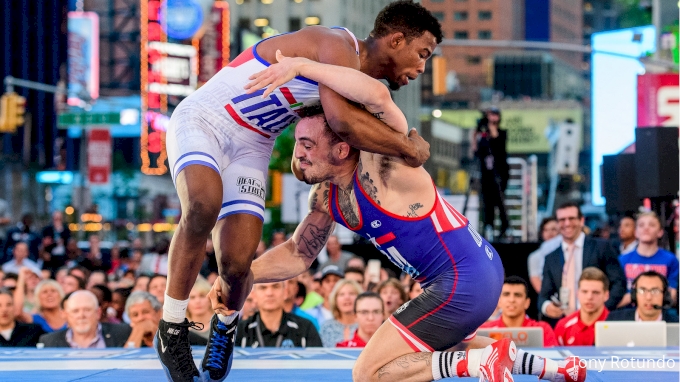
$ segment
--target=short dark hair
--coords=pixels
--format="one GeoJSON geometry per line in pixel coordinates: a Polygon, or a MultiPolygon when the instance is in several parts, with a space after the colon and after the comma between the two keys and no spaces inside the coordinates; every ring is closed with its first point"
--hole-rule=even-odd
{"type": "Polygon", "coordinates": [[[422,36],[427,30],[436,38],[437,44],[442,43],[443,35],[439,21],[425,8],[421,5],[410,0],[404,0],[391,3],[381,10],[377,16],[374,23],[374,27],[369,36],[376,39],[381,38],[395,32],[401,32],[409,43],[414,38],[422,36]]]}
{"type": "Polygon", "coordinates": [[[364,275],[364,271],[361,269],[357,267],[349,267],[344,270],[345,275],[348,273],[357,273],[362,275],[363,277],[364,275]]]}
{"type": "Polygon", "coordinates": [[[662,274],[656,271],[652,270],[649,270],[639,274],[633,281],[633,286],[636,287],[639,279],[642,277],[656,277],[662,282],[663,286],[663,291],[665,294],[668,289],[668,281],[666,277],[662,274]]]}
{"type": "Polygon", "coordinates": [[[358,302],[363,299],[368,298],[374,298],[378,299],[381,303],[381,308],[384,312],[384,306],[383,301],[379,294],[375,292],[369,291],[366,292],[359,294],[355,300],[354,307],[354,311],[356,314],[356,310],[358,302]]]}
{"type": "Polygon", "coordinates": [[[554,216],[550,216],[545,218],[541,221],[539,228],[539,233],[543,231],[546,225],[551,222],[557,222],[557,220],[554,216]]]}
{"type": "Polygon", "coordinates": [[[147,285],[147,292],[149,291],[149,287],[154,279],[159,278],[165,278],[167,284],[167,275],[160,274],[156,273],[157,274],[150,275],[149,281],[147,285]]]}
{"type": "Polygon", "coordinates": [[[572,208],[572,207],[577,209],[577,214],[578,218],[582,218],[583,216],[582,212],[578,203],[569,201],[569,202],[562,203],[562,204],[558,206],[557,210],[565,209],[568,208],[572,208]]]}
{"type": "Polygon", "coordinates": [[[520,285],[524,286],[525,292],[525,297],[528,298],[529,296],[529,288],[528,284],[525,279],[519,276],[513,275],[514,276],[509,276],[504,279],[504,284],[515,285],[520,285]]]}
{"type": "Polygon", "coordinates": [[[9,273],[6,273],[3,280],[11,279],[17,281],[18,281],[18,274],[11,272],[7,272],[9,273]]]}
{"type": "Polygon", "coordinates": [[[10,297],[13,301],[13,292],[9,289],[4,287],[0,287],[0,295],[5,295],[10,296],[10,297]]]}
{"type": "Polygon", "coordinates": [[[329,143],[331,146],[344,141],[330,128],[330,127],[325,117],[324,111],[321,103],[317,103],[319,104],[315,104],[303,107],[297,111],[298,115],[303,118],[319,117],[318,116],[323,118],[324,125],[325,129],[324,132],[329,138],[329,143]]]}
{"type": "Polygon", "coordinates": [[[97,284],[92,286],[92,289],[96,289],[102,292],[103,303],[104,302],[111,302],[112,300],[112,291],[105,285],[101,284],[97,284]]]}

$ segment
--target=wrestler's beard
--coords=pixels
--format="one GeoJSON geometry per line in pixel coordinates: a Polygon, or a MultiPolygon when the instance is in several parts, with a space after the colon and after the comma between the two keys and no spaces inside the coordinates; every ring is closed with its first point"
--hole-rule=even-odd
{"type": "Polygon", "coordinates": [[[392,91],[396,91],[400,89],[402,85],[401,85],[397,82],[395,82],[387,78],[384,79],[388,82],[389,87],[392,91]]]}

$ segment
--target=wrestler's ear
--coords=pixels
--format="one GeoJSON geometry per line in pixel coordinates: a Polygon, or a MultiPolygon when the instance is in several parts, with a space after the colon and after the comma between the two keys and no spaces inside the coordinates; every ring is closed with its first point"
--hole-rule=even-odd
{"type": "Polygon", "coordinates": [[[342,160],[347,159],[350,154],[351,150],[352,149],[350,145],[344,142],[340,142],[335,145],[334,150],[338,150],[336,152],[338,156],[338,158],[342,160]]]}

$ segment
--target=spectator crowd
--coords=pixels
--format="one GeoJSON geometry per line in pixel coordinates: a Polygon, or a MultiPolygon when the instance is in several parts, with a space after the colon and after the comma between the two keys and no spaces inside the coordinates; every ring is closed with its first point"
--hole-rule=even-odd
{"type": "MultiPolygon", "coordinates": [[[[167,278],[169,239],[162,236],[150,249],[139,239],[111,245],[92,233],[86,242],[78,243],[65,224],[61,212],[53,212],[49,225],[37,231],[30,215],[26,215],[14,226],[6,227],[0,248],[0,347],[68,347],[72,348],[151,347],[161,318],[167,278]]],[[[659,247],[659,240],[663,235],[663,224],[653,211],[621,219],[616,242],[593,237],[584,233],[584,219],[578,204],[568,203],[557,208],[555,217],[545,219],[540,226],[542,244],[528,259],[528,279],[507,274],[496,310],[482,328],[541,327],[545,346],[587,346],[595,344],[595,322],[609,320],[678,322],[678,260],[673,253],[659,247]],[[528,317],[531,304],[536,304],[539,317],[528,317]],[[537,301],[532,301],[533,289],[538,295],[537,301]]],[[[363,256],[344,250],[336,236],[331,236],[326,247],[327,260],[295,278],[281,282],[255,285],[242,310],[235,345],[245,347],[364,347],[383,322],[402,305],[424,292],[420,284],[406,275],[397,275],[388,267],[370,271],[363,256]]],[[[190,295],[187,318],[194,323],[190,331],[191,345],[206,345],[213,312],[208,295],[218,272],[211,240],[206,243],[206,258],[190,295]]],[[[269,240],[270,247],[286,240],[286,232],[276,231],[269,240]]],[[[258,248],[257,257],[268,250],[264,240],[258,248]]]]}

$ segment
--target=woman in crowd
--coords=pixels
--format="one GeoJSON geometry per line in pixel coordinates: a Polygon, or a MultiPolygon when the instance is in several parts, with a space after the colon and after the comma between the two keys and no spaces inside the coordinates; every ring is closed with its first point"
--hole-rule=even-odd
{"type": "Polygon", "coordinates": [[[337,343],[351,339],[357,329],[356,316],[354,312],[354,303],[358,295],[363,292],[362,288],[356,281],[344,279],[340,279],[334,287],[330,295],[330,307],[335,319],[327,320],[321,325],[320,334],[322,341],[324,347],[335,347],[337,343]]]}
{"type": "Polygon", "coordinates": [[[190,328],[190,330],[207,339],[209,336],[210,322],[214,312],[212,308],[208,294],[210,292],[211,286],[206,279],[199,275],[190,293],[189,302],[187,309],[187,318],[191,321],[203,324],[203,330],[201,331],[190,328]]]}
{"type": "Polygon", "coordinates": [[[35,309],[35,313],[27,312],[22,309],[23,303],[25,296],[22,289],[18,286],[14,291],[15,309],[15,313],[18,320],[25,323],[33,323],[41,326],[44,331],[48,333],[66,328],[66,322],[64,313],[61,305],[61,301],[64,297],[64,293],[61,287],[55,280],[48,279],[39,282],[35,289],[36,302],[35,309]]]}
{"type": "Polygon", "coordinates": [[[365,347],[367,343],[384,321],[384,307],[383,302],[378,294],[374,292],[364,292],[356,297],[354,309],[358,326],[354,336],[352,339],[340,342],[335,346],[339,347],[365,347]]]}
{"type": "Polygon", "coordinates": [[[385,317],[389,317],[391,315],[402,305],[409,299],[406,292],[397,278],[389,278],[383,282],[378,286],[377,291],[384,303],[385,307],[385,317]]]}
{"type": "Polygon", "coordinates": [[[164,303],[164,299],[166,288],[167,280],[167,276],[160,274],[154,274],[149,280],[148,287],[147,291],[151,294],[156,297],[158,301],[162,304],[164,303]]]}
{"type": "Polygon", "coordinates": [[[121,322],[129,323],[130,321],[125,312],[125,308],[127,299],[132,292],[132,287],[128,288],[119,288],[114,290],[112,294],[112,301],[111,305],[115,311],[115,318],[121,322]]]}

